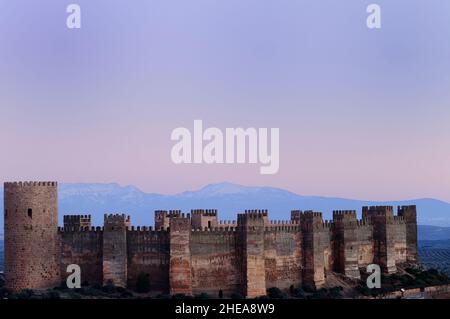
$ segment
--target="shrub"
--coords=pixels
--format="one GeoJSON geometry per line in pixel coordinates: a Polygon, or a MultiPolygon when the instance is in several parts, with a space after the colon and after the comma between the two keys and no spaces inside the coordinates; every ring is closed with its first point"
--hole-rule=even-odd
{"type": "Polygon", "coordinates": [[[272,299],[283,299],[287,298],[286,294],[279,289],[280,288],[274,287],[272,287],[267,290],[267,296],[272,299]]]}
{"type": "Polygon", "coordinates": [[[56,287],[52,288],[55,290],[63,291],[67,289],[68,289],[67,286],[67,285],[65,281],[61,281],[60,285],[56,287]]]}
{"type": "Polygon", "coordinates": [[[84,287],[76,291],[86,296],[103,296],[104,294],[102,290],[100,289],[102,288],[100,285],[98,289],[97,289],[93,287],[84,287]]]}
{"type": "Polygon", "coordinates": [[[116,287],[112,282],[108,282],[105,286],[102,287],[102,291],[108,294],[111,294],[116,292],[117,291],[116,287]]]}
{"type": "Polygon", "coordinates": [[[337,299],[342,297],[341,295],[341,291],[343,291],[343,288],[340,286],[336,286],[338,287],[334,287],[330,289],[329,289],[328,293],[328,297],[333,299],[337,299]]]}
{"type": "Polygon", "coordinates": [[[174,294],[172,297],[172,299],[187,299],[187,296],[184,294],[178,293],[180,294],[174,294]]]}
{"type": "Polygon", "coordinates": [[[289,288],[289,292],[292,296],[294,293],[294,289],[295,291],[294,286],[295,285],[291,285],[289,288]]]}
{"type": "Polygon", "coordinates": [[[195,299],[210,299],[210,297],[207,293],[203,292],[204,293],[201,293],[195,296],[195,299]]]}
{"type": "Polygon", "coordinates": [[[69,298],[72,299],[80,299],[83,297],[80,294],[72,290],[71,290],[68,295],[69,295],[69,298]]]}
{"type": "Polygon", "coordinates": [[[29,289],[25,289],[23,290],[14,296],[18,299],[31,299],[34,295],[34,294],[33,290],[29,289]]]}
{"type": "Polygon", "coordinates": [[[309,284],[303,284],[303,289],[305,292],[312,293],[316,291],[315,287],[313,285],[309,284]]]}
{"type": "Polygon", "coordinates": [[[11,295],[11,291],[6,288],[2,287],[1,289],[0,287],[0,299],[6,298],[10,296],[11,295]]]}
{"type": "Polygon", "coordinates": [[[231,299],[244,299],[244,296],[242,294],[238,293],[234,293],[231,295],[231,299]]]}
{"type": "Polygon", "coordinates": [[[304,299],[306,298],[305,293],[305,291],[303,289],[299,288],[294,288],[292,295],[296,298],[300,299],[304,299]]]}
{"type": "Polygon", "coordinates": [[[223,297],[223,291],[221,290],[219,290],[218,296],[221,300],[223,297]]]}
{"type": "Polygon", "coordinates": [[[60,299],[60,293],[56,290],[51,290],[49,291],[45,294],[43,298],[46,299],[60,299]]]}
{"type": "Polygon", "coordinates": [[[365,285],[361,285],[357,286],[356,290],[361,294],[365,296],[370,296],[374,291],[374,290],[369,288],[365,285]]]}
{"type": "Polygon", "coordinates": [[[124,289],[121,293],[121,295],[120,293],[121,298],[130,298],[134,296],[132,292],[126,289],[124,289]]]}
{"type": "Polygon", "coordinates": [[[326,288],[322,288],[320,289],[315,291],[311,297],[311,299],[325,299],[329,298],[328,295],[328,290],[326,288]]]}
{"type": "Polygon", "coordinates": [[[136,291],[140,293],[145,293],[150,291],[150,275],[142,272],[138,275],[136,282],[136,291]]]}
{"type": "Polygon", "coordinates": [[[97,290],[101,290],[102,289],[102,285],[99,283],[94,283],[96,284],[92,285],[92,288],[97,290]]]}

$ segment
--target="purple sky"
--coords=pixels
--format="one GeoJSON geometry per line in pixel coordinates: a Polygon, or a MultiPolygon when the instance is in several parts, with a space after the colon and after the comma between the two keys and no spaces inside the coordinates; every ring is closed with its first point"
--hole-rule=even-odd
{"type": "Polygon", "coordinates": [[[305,0],[192,0],[118,1],[0,0],[0,144],[2,148],[0,175],[3,180],[57,180],[61,182],[115,182],[134,185],[148,192],[173,193],[215,182],[228,181],[249,185],[264,185],[282,187],[298,193],[378,200],[432,197],[450,201],[450,1],[428,0],[365,1],[305,0]],[[170,158],[170,132],[177,127],[192,128],[194,119],[202,119],[205,127],[280,127],[280,169],[278,175],[259,175],[259,165],[174,165],[170,158]],[[368,30],[365,24],[366,6],[374,2],[382,6],[382,30],[368,30]],[[65,7],[70,3],[79,3],[82,9],[82,29],[67,30],[65,7]]]}

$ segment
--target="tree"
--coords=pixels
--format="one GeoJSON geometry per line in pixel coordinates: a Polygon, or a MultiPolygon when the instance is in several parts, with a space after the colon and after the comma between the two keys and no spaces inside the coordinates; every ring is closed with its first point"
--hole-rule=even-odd
{"type": "Polygon", "coordinates": [[[150,281],[149,274],[145,273],[140,273],[137,278],[136,287],[136,291],[140,293],[148,293],[150,290],[150,281]]]}

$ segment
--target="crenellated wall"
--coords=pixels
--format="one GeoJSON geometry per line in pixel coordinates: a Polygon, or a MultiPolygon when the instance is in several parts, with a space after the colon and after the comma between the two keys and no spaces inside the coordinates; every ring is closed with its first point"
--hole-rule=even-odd
{"type": "Polygon", "coordinates": [[[237,233],[235,228],[215,228],[211,229],[196,229],[191,232],[190,248],[191,254],[192,280],[192,289],[194,294],[197,293],[205,292],[217,297],[220,289],[225,296],[234,293],[240,293],[240,284],[241,280],[240,273],[240,252],[237,239],[237,233]]]}
{"type": "Polygon", "coordinates": [[[393,208],[392,206],[372,206],[368,207],[363,207],[362,211],[363,219],[368,220],[373,226],[374,256],[374,263],[379,264],[386,273],[393,273],[397,271],[396,264],[396,259],[395,242],[397,227],[394,221],[393,208]]]}
{"type": "Polygon", "coordinates": [[[182,215],[170,219],[169,245],[170,245],[169,276],[169,281],[170,295],[179,294],[192,295],[192,277],[191,254],[190,246],[191,230],[191,222],[189,214],[186,218],[183,213],[182,215]]]}
{"type": "Polygon", "coordinates": [[[394,273],[400,263],[414,263],[417,259],[417,216],[415,206],[401,206],[395,216],[391,206],[362,207],[362,219],[358,220],[356,211],[333,211],[333,221],[324,221],[320,212],[293,210],[289,221],[269,221],[268,210],[248,210],[238,215],[237,221],[218,221],[217,210],[195,210],[186,215],[177,210],[155,212],[155,227],[133,227],[129,216],[123,214],[105,215],[103,227],[91,227],[91,215],[76,215],[64,216],[64,227],[57,228],[57,210],[56,183],[52,182],[5,183],[5,271],[7,287],[17,291],[24,288],[41,289],[54,287],[67,279],[66,267],[72,263],[81,266],[82,283],[103,284],[112,283],[118,286],[134,287],[141,272],[149,276],[151,291],[174,294],[197,294],[205,292],[216,298],[220,291],[225,297],[238,292],[248,297],[257,297],[265,294],[267,288],[274,287],[287,290],[292,286],[310,285],[319,288],[326,282],[327,272],[332,271],[341,273],[350,278],[360,278],[360,269],[372,263],[379,264],[385,272],[394,273]]]}
{"type": "Polygon", "coordinates": [[[306,211],[300,215],[300,220],[303,244],[303,275],[302,273],[303,283],[316,287],[321,287],[325,282],[325,252],[330,242],[330,235],[329,228],[326,228],[323,222],[322,215],[320,212],[306,211]]]}
{"type": "Polygon", "coordinates": [[[208,228],[212,228],[217,227],[218,223],[218,221],[217,210],[213,209],[194,209],[196,210],[191,210],[191,222],[192,228],[196,229],[201,228],[201,229],[208,228]]]}
{"type": "Polygon", "coordinates": [[[95,284],[103,284],[103,227],[93,227],[91,228],[59,228],[58,232],[60,240],[61,255],[60,260],[62,282],[65,281],[67,277],[67,265],[74,264],[80,265],[82,277],[82,283],[95,284]]]}
{"type": "Polygon", "coordinates": [[[360,275],[358,261],[359,248],[356,211],[344,211],[333,211],[333,220],[334,226],[332,232],[334,251],[334,269],[339,272],[347,276],[347,277],[359,279],[360,275]]]}
{"type": "Polygon", "coordinates": [[[148,274],[150,279],[150,286],[151,290],[158,291],[165,293],[169,293],[169,272],[170,250],[170,243],[169,232],[166,230],[154,230],[150,227],[132,227],[127,233],[128,278],[128,287],[135,287],[139,274],[142,273],[148,274]]]}
{"type": "Polygon", "coordinates": [[[261,211],[252,210],[238,215],[238,224],[237,228],[239,233],[238,238],[238,243],[241,254],[241,287],[243,295],[251,298],[265,295],[266,287],[266,282],[264,246],[264,236],[267,214],[261,211]]]}
{"type": "Polygon", "coordinates": [[[130,217],[123,214],[105,214],[104,219],[103,244],[103,284],[113,284],[122,287],[126,287],[127,283],[128,260],[127,255],[127,231],[131,225],[130,217]]]}
{"type": "Polygon", "coordinates": [[[301,286],[302,274],[302,238],[300,230],[300,225],[284,224],[279,225],[273,225],[265,228],[264,237],[265,278],[266,284],[266,288],[277,287],[281,289],[288,288],[292,285],[297,286],[301,286]]]}
{"type": "Polygon", "coordinates": [[[374,251],[373,230],[373,226],[366,220],[357,220],[357,231],[356,233],[358,245],[358,267],[363,268],[370,264],[374,262],[374,251]]]}

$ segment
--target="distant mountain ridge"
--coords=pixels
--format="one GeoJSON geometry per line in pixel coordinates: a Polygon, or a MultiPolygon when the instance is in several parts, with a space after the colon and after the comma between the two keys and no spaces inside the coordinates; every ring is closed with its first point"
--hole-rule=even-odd
{"type": "MultiPolygon", "coordinates": [[[[214,208],[219,210],[219,219],[236,219],[236,214],[247,209],[268,209],[270,218],[275,220],[280,219],[286,220],[290,218],[290,210],[295,209],[321,211],[324,215],[324,219],[331,219],[333,210],[345,209],[356,210],[360,218],[362,206],[373,205],[390,205],[394,206],[415,204],[418,208],[418,223],[422,225],[430,225],[443,227],[450,226],[450,203],[428,198],[411,200],[378,202],[328,197],[310,196],[303,196],[279,188],[265,187],[251,187],[225,182],[226,183],[211,184],[194,191],[187,191],[173,195],[167,195],[143,192],[134,186],[121,186],[117,184],[59,184],[59,220],[62,221],[62,215],[73,214],[92,214],[94,225],[103,225],[103,213],[125,213],[131,215],[132,225],[153,225],[154,210],[163,209],[180,209],[185,212],[199,208],[214,208]]],[[[0,187],[0,207],[3,212],[3,189],[0,187]]],[[[3,233],[3,213],[0,217],[0,233],[3,233]]]]}

